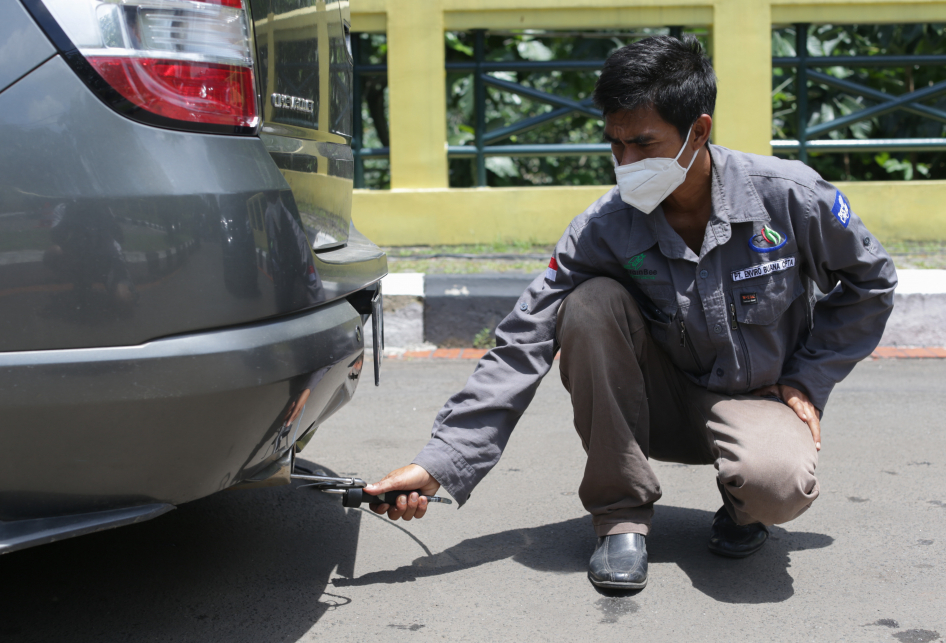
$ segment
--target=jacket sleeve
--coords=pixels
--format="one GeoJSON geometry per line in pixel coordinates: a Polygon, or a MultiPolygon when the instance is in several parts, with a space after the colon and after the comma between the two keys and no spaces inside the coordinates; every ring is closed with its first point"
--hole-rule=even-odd
{"type": "Polygon", "coordinates": [[[897,277],[891,257],[853,212],[847,198],[831,184],[819,179],[809,201],[806,214],[799,223],[799,248],[807,275],[825,295],[813,308],[812,331],[784,366],[779,383],[792,386],[806,393],[817,408],[823,410],[833,387],[851,372],[857,362],[870,355],[879,342],[892,309],[897,277]]]}
{"type": "Polygon", "coordinates": [[[435,419],[431,439],[413,462],[423,467],[462,505],[469,497],[472,490],[498,462],[514,428],[534,396],[541,379],[551,368],[557,349],[555,338],[557,314],[560,304],[574,287],[595,275],[590,255],[583,250],[577,219],[570,226],[555,248],[549,269],[535,279],[521,296],[514,309],[498,326],[495,333],[497,346],[484,356],[462,390],[449,399],[435,419]]]}

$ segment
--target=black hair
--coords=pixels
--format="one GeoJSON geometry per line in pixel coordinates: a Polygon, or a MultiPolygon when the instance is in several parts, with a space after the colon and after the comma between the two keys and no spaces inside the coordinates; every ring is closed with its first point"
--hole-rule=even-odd
{"type": "Polygon", "coordinates": [[[681,138],[685,138],[690,127],[700,115],[714,113],[716,94],[716,77],[711,64],[698,40],[689,33],[681,39],[668,36],[649,37],[618,49],[606,60],[596,84],[593,96],[595,104],[606,116],[617,111],[653,107],[663,119],[677,128],[681,138]]]}

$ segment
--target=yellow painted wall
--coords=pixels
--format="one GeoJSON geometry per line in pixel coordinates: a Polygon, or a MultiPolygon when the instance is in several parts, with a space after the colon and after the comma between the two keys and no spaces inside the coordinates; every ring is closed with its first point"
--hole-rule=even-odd
{"type": "Polygon", "coordinates": [[[439,0],[388,0],[387,28],[391,182],[392,188],[434,188],[447,186],[446,127],[446,96],[443,12],[439,0]]]}
{"type": "Polygon", "coordinates": [[[358,229],[377,243],[384,245],[421,245],[487,243],[498,241],[531,240],[540,243],[552,243],[558,240],[571,220],[607,191],[607,186],[494,188],[474,188],[427,190],[356,191],[353,205],[358,229]]]}
{"type": "MultiPolygon", "coordinates": [[[[848,23],[946,22],[946,2],[940,0],[552,0],[360,0],[351,6],[353,31],[387,32],[389,65],[392,191],[355,191],[352,216],[361,230],[380,245],[458,244],[518,240],[552,243],[559,238],[570,220],[606,191],[609,186],[448,189],[447,176],[443,31],[477,29],[577,29],[678,25],[711,26],[714,64],[719,81],[714,140],[725,147],[771,155],[771,25],[797,22],[848,23]]],[[[881,241],[946,239],[946,218],[940,205],[946,203],[946,181],[916,181],[838,184],[850,198],[853,207],[881,241]]]]}
{"type": "Polygon", "coordinates": [[[891,181],[887,182],[840,182],[835,185],[849,198],[852,208],[862,219],[873,234],[883,242],[906,240],[946,240],[946,213],[944,209],[946,194],[946,181],[912,181],[908,182],[891,181]]]}
{"type": "MultiPolygon", "coordinates": [[[[381,245],[440,245],[484,243],[523,240],[543,244],[554,244],[563,234],[569,222],[608,190],[609,186],[557,187],[477,188],[427,190],[355,191],[353,206],[359,230],[381,245]]],[[[853,208],[876,237],[884,243],[901,240],[946,240],[946,217],[943,213],[943,199],[946,194],[946,181],[917,181],[913,182],[868,182],[836,183],[848,197],[853,208]]]]}

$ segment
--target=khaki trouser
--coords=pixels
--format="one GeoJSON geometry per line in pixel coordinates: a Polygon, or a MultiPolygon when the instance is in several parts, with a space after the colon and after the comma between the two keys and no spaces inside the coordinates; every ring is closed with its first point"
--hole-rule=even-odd
{"type": "Polygon", "coordinates": [[[562,349],[560,367],[562,380],[572,399],[575,424],[588,458],[578,496],[591,515],[597,536],[625,533],[648,533],[655,503],[661,496],[661,486],[647,459],[693,464],[714,464],[724,504],[738,524],[761,522],[767,525],[788,522],[803,513],[820,494],[816,476],[817,452],[809,429],[788,406],[776,400],[744,395],[731,396],[710,392],[689,380],[654,342],[634,300],[620,283],[602,276],[583,283],[564,300],[558,315],[556,338],[562,349]]]}

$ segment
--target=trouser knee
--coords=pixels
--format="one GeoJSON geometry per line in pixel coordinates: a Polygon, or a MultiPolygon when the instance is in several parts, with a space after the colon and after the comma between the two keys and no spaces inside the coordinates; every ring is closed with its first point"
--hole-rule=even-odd
{"type": "Polygon", "coordinates": [[[748,463],[721,463],[719,469],[719,483],[732,504],[737,522],[743,524],[758,522],[768,525],[788,522],[803,514],[819,495],[819,487],[813,464],[799,460],[771,458],[748,463]]]}
{"type": "Polygon", "coordinates": [[[625,326],[628,315],[632,318],[630,326],[638,328],[643,326],[643,321],[632,298],[624,286],[612,279],[604,277],[596,277],[580,284],[565,298],[558,316],[557,331],[558,342],[564,349],[572,344],[594,341],[608,331],[612,331],[618,326],[625,326]]]}

